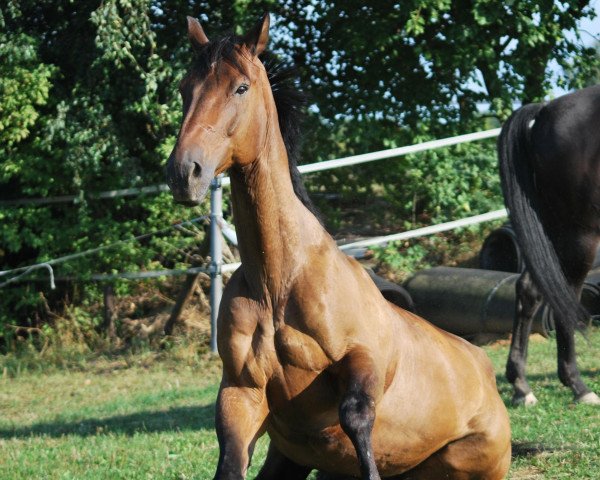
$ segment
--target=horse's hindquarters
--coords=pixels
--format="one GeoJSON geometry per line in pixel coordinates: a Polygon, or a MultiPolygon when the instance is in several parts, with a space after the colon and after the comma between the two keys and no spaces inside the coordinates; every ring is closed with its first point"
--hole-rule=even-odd
{"type": "Polygon", "coordinates": [[[453,480],[499,480],[504,479],[510,467],[511,455],[510,441],[506,442],[504,437],[496,438],[485,437],[478,435],[472,435],[453,442],[436,452],[414,468],[393,479],[420,480],[442,479],[453,480]]]}

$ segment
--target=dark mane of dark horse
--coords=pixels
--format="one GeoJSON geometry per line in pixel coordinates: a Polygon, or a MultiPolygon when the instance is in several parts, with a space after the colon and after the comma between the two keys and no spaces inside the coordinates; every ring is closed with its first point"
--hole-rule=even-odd
{"type": "MultiPolygon", "coordinates": [[[[298,168],[301,146],[301,128],[305,115],[305,110],[307,103],[307,97],[300,89],[297,80],[296,71],[294,67],[281,61],[273,54],[265,51],[260,58],[266,69],[277,110],[280,130],[288,154],[289,170],[295,194],[302,202],[316,217],[320,219],[320,215],[310,198],[305,188],[298,168]]],[[[242,37],[228,34],[212,40],[198,52],[194,61],[193,68],[200,77],[205,76],[214,63],[218,66],[221,62],[226,62],[243,72],[243,67],[238,61],[235,46],[243,43],[242,37]]]]}

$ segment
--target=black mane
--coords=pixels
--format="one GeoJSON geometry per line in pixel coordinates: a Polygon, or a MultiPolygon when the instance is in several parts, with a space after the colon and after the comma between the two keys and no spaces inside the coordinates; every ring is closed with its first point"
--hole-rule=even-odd
{"type": "MultiPolygon", "coordinates": [[[[310,198],[303,183],[298,167],[301,150],[301,129],[306,113],[307,97],[299,87],[296,68],[279,60],[276,55],[265,51],[260,57],[266,70],[271,87],[277,111],[280,131],[287,151],[290,174],[295,194],[309,210],[319,218],[319,213],[310,198]]],[[[197,74],[202,77],[206,75],[213,64],[226,62],[243,72],[243,68],[238,60],[235,47],[242,44],[242,38],[230,33],[209,42],[197,54],[193,67],[197,74]]]]}

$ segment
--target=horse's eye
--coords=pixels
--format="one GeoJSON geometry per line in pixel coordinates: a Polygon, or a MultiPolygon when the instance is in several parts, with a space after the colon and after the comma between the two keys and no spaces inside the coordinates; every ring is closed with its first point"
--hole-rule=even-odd
{"type": "Polygon", "coordinates": [[[248,91],[249,87],[247,84],[241,84],[237,89],[235,93],[238,95],[242,95],[246,93],[248,91]]]}

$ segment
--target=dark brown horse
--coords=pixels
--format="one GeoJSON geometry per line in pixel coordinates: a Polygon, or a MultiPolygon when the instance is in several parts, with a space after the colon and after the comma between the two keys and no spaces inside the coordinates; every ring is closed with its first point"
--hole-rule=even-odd
{"type": "Polygon", "coordinates": [[[537,400],[526,380],[525,371],[528,341],[532,319],[544,299],[552,308],[556,331],[558,358],[558,375],[562,383],[572,389],[577,402],[600,405],[600,398],[585,385],[577,368],[574,338],[575,330],[589,321],[589,315],[578,302],[584,280],[593,263],[600,238],[600,86],[594,86],[564,96],[545,104],[529,104],[515,111],[503,126],[498,143],[500,170],[505,201],[525,259],[526,267],[517,284],[517,301],[511,348],[506,370],[507,379],[514,385],[513,403],[535,404],[537,400]]]}
{"type": "Polygon", "coordinates": [[[492,365],[481,350],[386,301],[360,264],[340,252],[332,238],[294,193],[280,121],[268,74],[258,56],[264,51],[268,38],[269,16],[265,16],[247,35],[209,41],[197,20],[188,19],[188,33],[196,52],[195,63],[180,85],[185,112],[178,139],[168,163],[168,181],[176,201],[195,205],[205,196],[212,177],[228,170],[231,178],[232,202],[242,264],[227,284],[219,312],[218,349],[224,366],[217,404],[216,427],[220,453],[215,479],[245,479],[256,440],[267,431],[272,443],[258,479],[305,479],[313,468],[332,473],[369,479],[390,478],[433,479],[501,479],[506,474],[510,461],[510,430],[506,408],[498,395],[492,365]]]}

